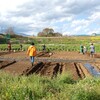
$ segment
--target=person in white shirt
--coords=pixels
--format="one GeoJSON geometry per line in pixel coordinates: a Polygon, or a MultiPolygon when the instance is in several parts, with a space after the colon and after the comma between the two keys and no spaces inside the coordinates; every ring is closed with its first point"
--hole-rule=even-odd
{"type": "Polygon", "coordinates": [[[90,56],[93,57],[94,57],[95,49],[95,45],[94,47],[93,43],[91,43],[90,48],[90,56]]]}
{"type": "Polygon", "coordinates": [[[86,51],[87,53],[87,49],[85,45],[83,49],[85,55],[86,51]]]}

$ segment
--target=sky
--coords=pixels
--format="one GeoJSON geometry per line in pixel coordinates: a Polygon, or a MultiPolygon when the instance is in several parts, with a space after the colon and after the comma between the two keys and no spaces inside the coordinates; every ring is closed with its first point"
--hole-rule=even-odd
{"type": "Polygon", "coordinates": [[[45,28],[50,28],[54,29],[54,32],[58,32],[62,34],[63,35],[81,35],[85,34],[86,35],[90,35],[93,33],[95,33],[100,34],[100,0],[0,0],[0,32],[4,32],[8,27],[12,27],[16,33],[20,34],[33,35],[37,36],[37,34],[43,30],[45,28]]]}

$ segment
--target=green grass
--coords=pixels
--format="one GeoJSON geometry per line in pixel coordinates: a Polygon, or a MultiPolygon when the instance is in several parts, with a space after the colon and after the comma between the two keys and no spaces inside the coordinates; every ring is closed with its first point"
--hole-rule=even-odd
{"type": "Polygon", "coordinates": [[[3,72],[0,72],[0,100],[100,100],[100,78],[86,78],[83,80],[74,81],[71,77],[71,76],[65,73],[65,74],[60,75],[56,78],[51,79],[46,77],[41,77],[38,75],[31,75],[27,77],[25,76],[15,76],[15,77],[11,75],[7,74],[3,72]]]}
{"type": "MultiPolygon", "coordinates": [[[[53,37],[52,38],[50,37],[41,37],[27,38],[23,38],[23,41],[26,43],[23,43],[23,50],[27,50],[28,47],[32,41],[34,41],[38,51],[41,51],[42,49],[42,45],[45,44],[47,48],[47,50],[52,51],[78,51],[79,53],[80,49],[80,45],[82,44],[86,46],[89,52],[89,48],[90,44],[91,43],[93,42],[95,46],[96,50],[96,52],[100,52],[100,39],[99,35],[98,37],[92,37],[88,36],[86,37],[55,37],[57,38],[53,37]]],[[[21,41],[15,38],[13,38],[11,39],[12,43],[12,49],[18,51],[20,47],[20,42],[21,41]],[[15,42],[18,41],[19,41],[19,42],[15,42]]],[[[5,51],[7,50],[7,44],[0,44],[0,50],[5,51]]]]}

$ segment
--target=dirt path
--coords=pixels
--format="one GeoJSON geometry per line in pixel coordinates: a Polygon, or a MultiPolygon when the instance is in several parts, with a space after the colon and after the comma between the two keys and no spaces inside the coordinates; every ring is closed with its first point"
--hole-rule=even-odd
{"type": "MultiPolygon", "coordinates": [[[[35,58],[46,58],[46,57],[49,58],[56,58],[61,59],[74,60],[93,60],[93,58],[92,58],[88,55],[86,54],[84,55],[77,52],[68,52],[63,51],[59,52],[54,52],[52,53],[54,54],[49,57],[47,53],[46,53],[45,57],[44,55],[43,56],[40,54],[39,53],[39,51],[37,55],[41,55],[41,56],[38,57],[38,56],[35,58]]],[[[20,59],[29,58],[26,54],[26,52],[18,52],[14,53],[8,53],[1,55],[0,56],[0,57],[7,58],[20,59]]]]}

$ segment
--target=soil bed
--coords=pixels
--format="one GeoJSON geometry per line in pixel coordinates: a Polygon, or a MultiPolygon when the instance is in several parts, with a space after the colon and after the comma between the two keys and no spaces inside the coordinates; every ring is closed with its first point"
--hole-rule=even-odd
{"type": "Polygon", "coordinates": [[[91,58],[87,55],[83,55],[77,52],[58,52],[52,53],[54,54],[50,56],[49,53],[45,52],[38,52],[37,56],[35,57],[35,61],[34,66],[31,66],[31,64],[29,60],[29,58],[26,54],[26,52],[17,52],[15,53],[10,53],[5,54],[1,53],[3,55],[0,55],[0,69],[6,72],[8,72],[12,74],[21,75],[40,74],[39,75],[50,77],[52,78],[57,76],[58,73],[62,74],[63,73],[70,73],[72,77],[74,80],[81,79],[82,79],[88,76],[90,77],[92,76],[90,72],[84,67],[84,64],[87,63],[91,64],[95,69],[96,70],[100,73],[100,59],[91,58]]]}

